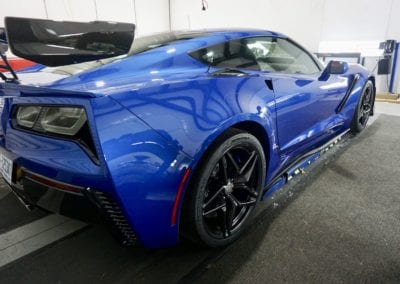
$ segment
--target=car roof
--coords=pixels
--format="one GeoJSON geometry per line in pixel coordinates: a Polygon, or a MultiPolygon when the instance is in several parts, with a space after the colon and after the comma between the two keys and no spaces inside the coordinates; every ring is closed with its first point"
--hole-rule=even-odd
{"type": "Polygon", "coordinates": [[[229,36],[229,38],[232,38],[248,36],[275,36],[282,37],[286,38],[287,36],[283,34],[276,32],[267,30],[259,29],[251,28],[253,29],[245,28],[226,28],[224,29],[220,28],[218,29],[208,29],[186,30],[175,30],[163,33],[166,34],[172,34],[180,38],[192,37],[194,38],[214,36],[218,35],[220,36],[222,35],[229,36]]]}

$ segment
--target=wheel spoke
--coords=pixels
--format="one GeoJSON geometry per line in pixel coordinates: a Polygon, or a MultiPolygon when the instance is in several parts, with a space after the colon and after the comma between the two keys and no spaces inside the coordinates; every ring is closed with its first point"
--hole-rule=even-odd
{"type": "Polygon", "coordinates": [[[240,206],[240,201],[239,201],[231,194],[227,194],[226,196],[233,206],[233,207],[237,207],[240,206]]]}
{"type": "Polygon", "coordinates": [[[251,164],[249,168],[242,176],[242,182],[246,183],[249,182],[250,179],[254,171],[258,157],[259,156],[255,155],[251,164]]]}
{"type": "Polygon", "coordinates": [[[236,209],[237,207],[233,204],[231,203],[229,206],[227,203],[225,222],[226,222],[225,226],[227,235],[229,236],[231,234],[231,230],[233,226],[233,221],[235,217],[236,209]]]}
{"type": "Polygon", "coordinates": [[[227,152],[226,154],[228,157],[230,161],[234,167],[237,173],[238,171],[239,173],[239,169],[240,170],[238,165],[237,162],[236,162],[231,154],[232,153],[227,152]]]}
{"type": "Polygon", "coordinates": [[[221,209],[225,209],[224,208],[226,209],[226,203],[222,203],[224,204],[219,205],[216,207],[207,211],[203,212],[203,216],[207,216],[221,209]]]}
{"type": "Polygon", "coordinates": [[[218,190],[217,190],[211,198],[204,204],[203,205],[203,209],[204,209],[214,201],[224,190],[224,186],[223,186],[218,190]]]}
{"type": "Polygon", "coordinates": [[[257,201],[255,198],[253,198],[249,201],[243,202],[240,203],[240,207],[241,205],[242,207],[255,205],[257,201]]]}
{"type": "Polygon", "coordinates": [[[239,171],[239,175],[243,174],[243,173],[249,165],[254,157],[256,156],[256,152],[254,151],[253,151],[250,156],[248,160],[247,160],[243,166],[239,171]]]}
{"type": "Polygon", "coordinates": [[[221,210],[218,215],[218,216],[220,220],[220,224],[222,233],[225,238],[229,237],[230,233],[230,231],[227,226],[227,215],[226,208],[225,206],[225,210],[221,210]]]}
{"type": "Polygon", "coordinates": [[[255,204],[257,200],[256,198],[251,198],[250,201],[242,202],[237,199],[233,194],[228,194],[227,196],[230,201],[237,207],[241,207],[248,206],[255,204]]]}

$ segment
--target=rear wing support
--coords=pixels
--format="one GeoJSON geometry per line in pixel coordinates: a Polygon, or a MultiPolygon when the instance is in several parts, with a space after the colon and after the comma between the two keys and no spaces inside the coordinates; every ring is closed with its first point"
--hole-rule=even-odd
{"type": "Polygon", "coordinates": [[[6,82],[10,82],[17,83],[19,82],[18,77],[14,71],[9,63],[6,54],[7,49],[8,51],[8,47],[5,30],[4,28],[0,28],[0,56],[4,64],[0,64],[0,69],[4,69],[8,70],[11,74],[13,78],[8,78],[7,76],[0,72],[0,78],[6,82]]]}

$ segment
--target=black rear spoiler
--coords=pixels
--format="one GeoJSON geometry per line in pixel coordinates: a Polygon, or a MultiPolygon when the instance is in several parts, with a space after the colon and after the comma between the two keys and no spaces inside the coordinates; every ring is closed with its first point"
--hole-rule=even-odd
{"type": "Polygon", "coordinates": [[[123,55],[129,52],[134,39],[135,25],[130,23],[106,22],[101,21],[85,22],[54,21],[50,20],[10,17],[6,17],[5,22],[6,36],[11,52],[17,56],[48,66],[60,66],[90,61],[123,55]]]}

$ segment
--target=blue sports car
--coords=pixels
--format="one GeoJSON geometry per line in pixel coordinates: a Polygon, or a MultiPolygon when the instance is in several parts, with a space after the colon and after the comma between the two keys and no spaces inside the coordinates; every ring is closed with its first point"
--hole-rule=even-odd
{"type": "Polygon", "coordinates": [[[146,247],[162,247],[176,245],[181,237],[206,246],[217,247],[227,245],[236,239],[250,222],[256,206],[314,161],[328,148],[348,132],[357,133],[362,131],[374,109],[375,78],[362,66],[333,61],[324,66],[308,51],[283,34],[261,30],[211,30],[167,32],[134,39],[135,26],[131,24],[104,22],[79,23],[7,17],[5,21],[6,32],[1,47],[3,58],[7,45],[15,55],[39,63],[25,70],[1,75],[4,82],[0,83],[1,109],[0,148],[0,171],[14,193],[29,208],[36,207],[86,221],[105,223],[120,242],[127,245],[137,242],[146,247]]]}

